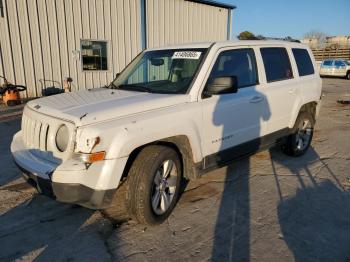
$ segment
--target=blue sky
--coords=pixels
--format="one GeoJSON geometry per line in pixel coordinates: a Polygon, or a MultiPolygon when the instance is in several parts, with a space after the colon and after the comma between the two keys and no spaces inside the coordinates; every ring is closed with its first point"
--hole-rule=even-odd
{"type": "Polygon", "coordinates": [[[233,13],[233,36],[237,36],[241,32],[246,30],[250,31],[256,35],[261,34],[265,36],[276,37],[281,37],[290,36],[298,39],[303,37],[304,33],[313,30],[321,31],[330,36],[337,35],[350,35],[350,0],[288,0],[290,1],[281,0],[216,0],[219,2],[228,3],[237,6],[233,13]]]}

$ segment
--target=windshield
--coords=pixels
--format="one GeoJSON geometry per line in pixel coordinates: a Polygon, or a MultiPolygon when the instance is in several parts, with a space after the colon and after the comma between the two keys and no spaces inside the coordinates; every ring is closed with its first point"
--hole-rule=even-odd
{"type": "Polygon", "coordinates": [[[147,51],[142,53],[125,68],[125,70],[110,84],[113,88],[136,91],[156,93],[177,94],[182,94],[187,92],[202,60],[207,49],[173,49],[171,50],[163,50],[147,51]]]}

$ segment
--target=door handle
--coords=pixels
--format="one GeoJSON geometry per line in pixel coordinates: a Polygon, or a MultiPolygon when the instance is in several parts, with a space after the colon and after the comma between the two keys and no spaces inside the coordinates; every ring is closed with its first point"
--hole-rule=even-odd
{"type": "Polygon", "coordinates": [[[290,88],[292,89],[289,89],[288,93],[289,91],[289,94],[294,94],[295,92],[295,88],[290,88]]]}
{"type": "Polygon", "coordinates": [[[263,99],[263,97],[261,96],[254,96],[251,100],[250,98],[250,103],[258,103],[262,101],[263,99]]]}

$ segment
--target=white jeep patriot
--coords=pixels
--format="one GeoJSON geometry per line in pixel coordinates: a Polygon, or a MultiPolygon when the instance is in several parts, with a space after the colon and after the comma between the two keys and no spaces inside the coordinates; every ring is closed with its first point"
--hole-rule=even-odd
{"type": "Polygon", "coordinates": [[[59,201],[78,204],[93,209],[101,209],[108,216],[118,221],[124,217],[132,217],[145,224],[159,224],[167,218],[177,202],[182,179],[196,179],[207,170],[229,163],[233,160],[267,148],[278,143],[288,155],[299,156],[307,150],[310,144],[321,97],[321,80],[316,70],[315,62],[308,47],[297,42],[259,41],[237,41],[191,44],[150,49],[142,52],[106,87],[40,98],[27,103],[23,113],[21,130],[13,138],[11,149],[15,161],[26,179],[42,193],[53,197],[59,201]]]}

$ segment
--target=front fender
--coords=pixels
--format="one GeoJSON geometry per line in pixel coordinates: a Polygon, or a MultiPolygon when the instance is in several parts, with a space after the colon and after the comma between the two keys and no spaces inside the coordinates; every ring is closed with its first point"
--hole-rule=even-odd
{"type": "Polygon", "coordinates": [[[76,152],[91,152],[106,151],[106,158],[111,159],[129,156],[133,150],[141,146],[157,141],[180,135],[186,136],[189,141],[192,151],[194,162],[200,162],[203,158],[202,154],[201,135],[200,129],[201,123],[201,109],[195,101],[178,107],[170,107],[165,110],[147,112],[122,119],[101,123],[97,123],[93,125],[80,128],[77,131],[77,135],[76,152]],[[98,137],[98,144],[93,144],[98,137]]]}
{"type": "Polygon", "coordinates": [[[190,121],[181,121],[181,125],[177,124],[176,122],[162,123],[162,128],[157,127],[160,123],[155,119],[153,120],[143,121],[135,123],[131,126],[126,127],[112,140],[108,155],[111,157],[122,157],[129,156],[133,150],[142,146],[158,141],[164,141],[171,137],[184,136],[188,139],[192,151],[194,163],[202,160],[202,150],[199,130],[196,124],[190,121]]]}

